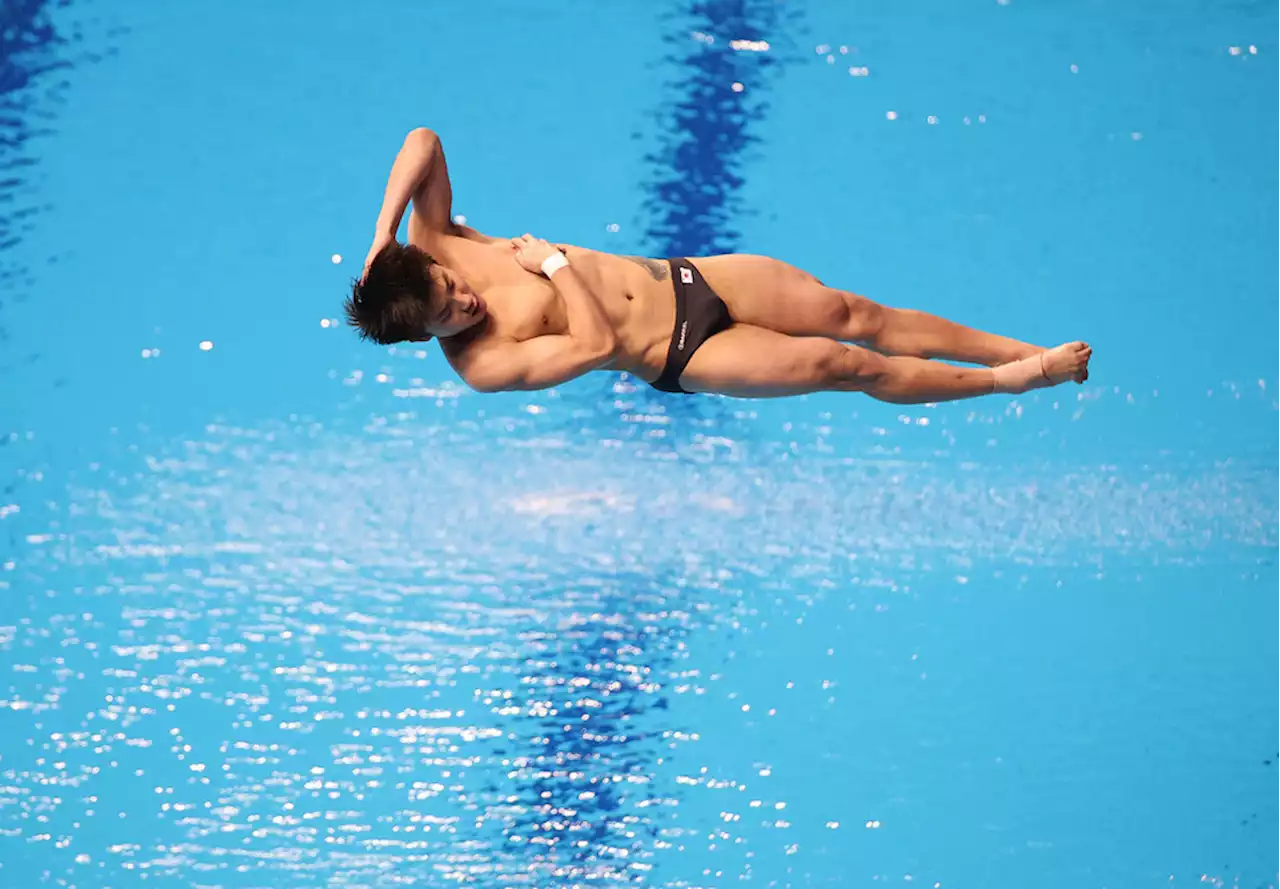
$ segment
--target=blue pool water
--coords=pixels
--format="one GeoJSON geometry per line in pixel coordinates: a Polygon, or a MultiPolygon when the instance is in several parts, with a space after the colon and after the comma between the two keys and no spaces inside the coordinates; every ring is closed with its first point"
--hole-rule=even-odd
{"type": "Polygon", "coordinates": [[[1277,787],[1277,14],[1274,4],[1175,2],[666,2],[651,4],[219,4],[16,0],[3,6],[0,282],[0,887],[611,886],[1248,887],[1276,886],[1277,787]],[[647,255],[768,252],[860,293],[1041,343],[1087,338],[1097,352],[1086,387],[907,409],[844,394],[764,402],[667,397],[620,377],[589,378],[548,392],[478,397],[462,388],[434,347],[374,348],[337,325],[342,296],[364,253],[397,141],[418,124],[442,133],[459,213],[477,228],[647,255]]]}

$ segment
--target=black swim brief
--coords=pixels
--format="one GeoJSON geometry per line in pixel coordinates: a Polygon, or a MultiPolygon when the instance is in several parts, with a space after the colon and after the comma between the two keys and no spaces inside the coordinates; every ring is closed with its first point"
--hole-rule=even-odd
{"type": "Polygon", "coordinates": [[[675,323],[665,365],[661,375],[651,385],[659,391],[688,394],[679,385],[680,377],[695,351],[711,336],[727,328],[733,323],[727,307],[706,282],[698,271],[687,259],[673,258],[668,260],[671,270],[675,293],[675,323]]]}

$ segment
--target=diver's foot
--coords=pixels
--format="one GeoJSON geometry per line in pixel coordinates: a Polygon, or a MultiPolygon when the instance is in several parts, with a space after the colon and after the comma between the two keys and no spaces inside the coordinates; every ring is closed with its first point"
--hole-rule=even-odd
{"type": "Polygon", "coordinates": [[[1088,379],[1088,366],[1092,351],[1088,344],[1078,341],[1061,345],[1037,354],[992,368],[996,384],[993,391],[1011,394],[1020,394],[1030,390],[1058,385],[1070,381],[1081,383],[1088,379]]]}
{"type": "Polygon", "coordinates": [[[1070,380],[1081,384],[1088,379],[1090,358],[1092,353],[1091,347],[1086,343],[1077,341],[1058,346],[1041,354],[1044,375],[1053,386],[1070,380]]]}

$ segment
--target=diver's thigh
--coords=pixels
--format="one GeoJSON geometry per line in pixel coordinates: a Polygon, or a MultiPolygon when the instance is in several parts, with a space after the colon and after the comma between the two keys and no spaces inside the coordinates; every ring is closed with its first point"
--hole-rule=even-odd
{"type": "Polygon", "coordinates": [[[690,359],[680,379],[680,386],[688,392],[716,393],[735,397],[752,398],[783,397],[832,388],[844,372],[849,361],[850,347],[825,337],[793,337],[748,324],[735,324],[704,342],[690,359]]]}

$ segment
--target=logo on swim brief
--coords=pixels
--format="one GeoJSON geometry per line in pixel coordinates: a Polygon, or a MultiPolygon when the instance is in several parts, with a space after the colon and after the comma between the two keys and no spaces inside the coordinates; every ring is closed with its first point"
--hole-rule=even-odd
{"type": "Polygon", "coordinates": [[[686,267],[680,267],[680,275],[682,283],[687,284],[693,283],[693,275],[691,270],[686,267]]]}
{"type": "Polygon", "coordinates": [[[676,349],[681,352],[684,348],[688,324],[687,320],[682,323],[676,349]]]}

